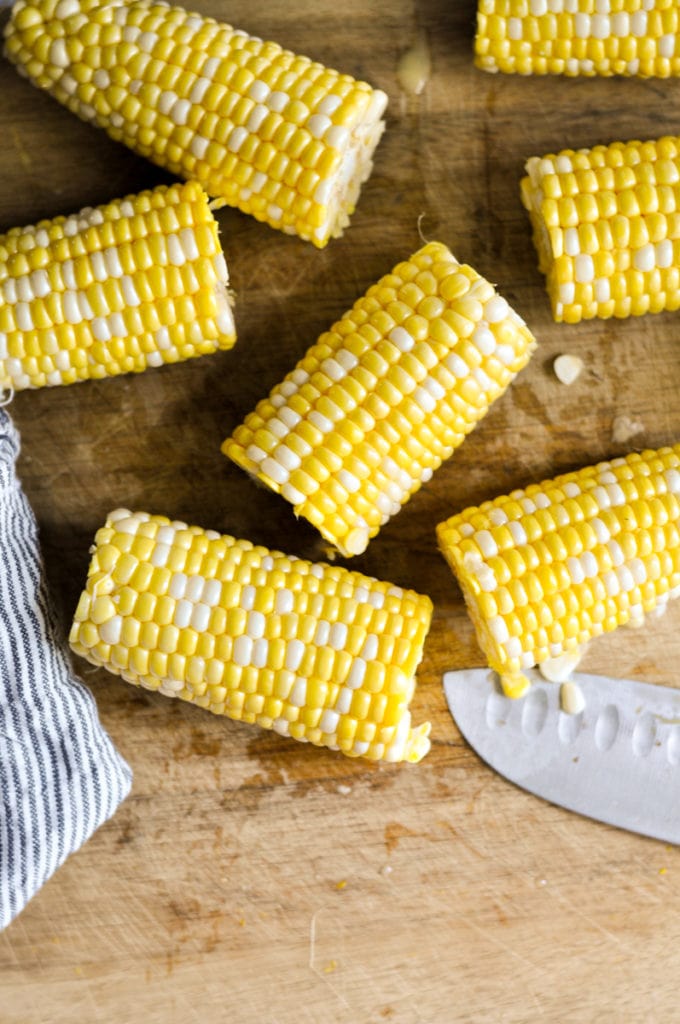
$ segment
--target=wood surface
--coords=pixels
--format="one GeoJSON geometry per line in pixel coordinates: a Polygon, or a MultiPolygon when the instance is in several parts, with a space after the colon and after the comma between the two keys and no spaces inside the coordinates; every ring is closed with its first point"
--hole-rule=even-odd
{"type": "MultiPolygon", "coordinates": [[[[435,544],[434,525],[457,509],[527,483],[638,447],[668,444],[680,437],[678,314],[567,326],[553,324],[517,188],[525,159],[561,148],[679,131],[680,82],[534,79],[489,76],[472,68],[475,0],[298,1],[196,0],[194,7],[370,81],[390,94],[387,130],[349,231],[321,252],[228,209],[218,215],[237,300],[238,345],[232,351],[119,379],[18,394],[9,408],[23,436],[20,474],[39,521],[49,581],[65,635],[86,573],[92,535],[114,506],[159,512],[313,558],[323,553],[316,533],[219,454],[220,442],[317,337],[376,279],[420,245],[419,235],[440,240],[494,283],[531,325],[541,344],[530,365],[453,458],[351,565],[431,595],[436,609],[413,704],[415,721],[432,720],[433,751],[419,766],[376,766],[307,747],[132,688],[105,672],[76,665],[96,696],[102,720],[134,771],[133,793],[117,813],[55,876],[0,938],[0,1020],[5,1024],[80,1022],[127,1024],[448,1024],[452,1022],[653,1022],[678,1020],[676,979],[680,970],[680,852],[671,847],[572,815],[515,789],[484,766],[462,739],[446,710],[441,683],[444,671],[484,663],[458,590],[435,544]],[[397,82],[397,63],[424,31],[432,72],[421,96],[406,96],[397,82]],[[563,351],[581,355],[586,371],[570,388],[555,380],[551,361],[563,351]],[[630,441],[620,435],[627,416],[641,428],[630,441]]],[[[0,65],[0,231],[167,181],[165,174],[84,124],[24,81],[4,60],[0,65]]],[[[680,607],[643,630],[626,630],[593,643],[583,664],[588,670],[674,684],[680,659],[680,607]]]]}

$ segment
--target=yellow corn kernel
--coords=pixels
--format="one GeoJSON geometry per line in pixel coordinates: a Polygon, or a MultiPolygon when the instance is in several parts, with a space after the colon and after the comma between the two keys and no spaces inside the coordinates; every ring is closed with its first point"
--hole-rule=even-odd
{"type": "Polygon", "coordinates": [[[498,672],[509,695],[518,696],[528,685],[523,670],[580,649],[591,638],[641,617],[680,592],[680,448],[680,444],[654,451],[648,450],[576,471],[466,510],[436,527],[440,549],[463,588],[479,640],[491,668],[498,672]],[[538,535],[528,525],[540,522],[536,510],[542,511],[538,535]],[[484,599],[494,596],[493,606],[484,599]]]}
{"type": "Polygon", "coordinates": [[[337,72],[208,18],[150,0],[17,0],[6,30],[5,52],[20,71],[86,121],[96,123],[117,140],[179,176],[200,181],[209,194],[288,233],[295,233],[320,247],[343,232],[356,205],[362,185],[371,173],[373,153],[384,128],[385,92],[337,72]]]}
{"type": "Polygon", "coordinates": [[[217,714],[261,725],[285,735],[374,760],[418,762],[429,750],[429,723],[412,729],[409,705],[433,607],[429,598],[342,568],[312,563],[160,517],[118,509],[97,533],[86,586],[79,601],[70,636],[72,650],[135,684],[195,702],[217,714]],[[123,574],[133,582],[120,585],[116,562],[135,560],[138,568],[123,574]],[[159,562],[169,563],[169,550],[178,556],[172,572],[158,572],[159,562]],[[134,594],[134,579],[145,580],[147,589],[134,594]],[[210,549],[210,571],[197,571],[196,564],[203,565],[210,549]]]}
{"type": "Polygon", "coordinates": [[[57,385],[133,371],[232,347],[236,338],[227,285],[227,267],[219,245],[217,226],[202,188],[195,181],[157,189],[22,229],[15,228],[0,237],[0,387],[15,390],[57,385]],[[198,270],[193,286],[172,299],[168,316],[161,315],[168,279],[178,267],[198,270]],[[162,232],[154,210],[186,209],[188,225],[175,232],[162,232]],[[129,246],[132,233],[142,236],[136,240],[154,251],[154,266],[147,260],[135,261],[141,250],[129,246]],[[44,253],[39,265],[25,261],[27,254],[44,253]],[[196,331],[196,341],[190,341],[186,335],[187,326],[196,331]],[[146,330],[153,323],[153,334],[146,330]]]}
{"type": "Polygon", "coordinates": [[[488,282],[468,266],[459,264],[445,246],[433,241],[372,287],[306,354],[293,371],[255,409],[224,443],[223,453],[294,505],[295,515],[307,518],[345,557],[361,553],[383,525],[456,449],[529,360],[536,343],[525,324],[488,282]]]}
{"type": "Polygon", "coordinates": [[[608,0],[605,5],[599,0],[527,0],[479,0],[475,46],[475,65],[485,71],[524,74],[556,74],[571,76],[613,75],[666,78],[680,74],[680,48],[677,44],[680,21],[677,4],[668,0],[608,0]]]}
{"type": "Polygon", "coordinates": [[[555,321],[574,323],[591,317],[622,317],[679,308],[680,302],[680,256],[675,248],[675,190],[657,182],[680,182],[680,137],[666,137],[650,142],[615,143],[578,151],[568,150],[527,161],[527,175],[521,182],[522,199],[530,215],[540,268],[544,275],[555,321]],[[559,223],[554,222],[552,205],[556,201],[560,214],[559,223]],[[544,199],[544,186],[547,180],[554,199],[544,199]],[[565,197],[575,179],[580,192],[565,197]],[[621,167],[624,146],[629,162],[621,167]]]}

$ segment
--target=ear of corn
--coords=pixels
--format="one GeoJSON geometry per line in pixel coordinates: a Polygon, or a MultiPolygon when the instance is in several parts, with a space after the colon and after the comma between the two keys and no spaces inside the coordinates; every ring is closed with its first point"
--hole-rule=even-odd
{"type": "Polygon", "coordinates": [[[460,583],[484,653],[510,696],[520,696],[528,683],[522,671],[573,654],[590,639],[627,623],[639,625],[644,615],[680,593],[680,445],[611,460],[520,490],[455,515],[437,527],[440,548],[460,583]]]}
{"type": "Polygon", "coordinates": [[[274,730],[285,736],[374,760],[418,762],[428,751],[429,723],[412,729],[409,703],[433,609],[429,598],[342,568],[309,562],[159,516],[116,510],[97,534],[87,583],[76,612],[70,639],[74,651],[134,684],[184,699],[218,714],[274,730]]]}
{"type": "Polygon", "coordinates": [[[384,127],[382,116],[388,99],[382,91],[206,17],[153,0],[17,0],[6,30],[6,53],[20,71],[82,118],[104,128],[110,136],[179,176],[198,180],[210,195],[288,233],[295,233],[320,247],[344,231],[372,165],[372,155],[384,127]]]}
{"type": "Polygon", "coordinates": [[[560,74],[570,76],[616,75],[666,78],[680,74],[680,16],[676,0],[479,0],[475,46],[475,64],[485,71],[525,74],[560,74]]]}
{"type": "Polygon", "coordinates": [[[617,143],[576,151],[568,150],[527,161],[527,175],[521,182],[522,199],[531,217],[540,270],[545,273],[554,319],[574,323],[591,317],[623,317],[680,308],[680,137],[663,137],[657,141],[617,143]]]}
{"type": "Polygon", "coordinates": [[[529,360],[535,342],[526,325],[489,283],[468,266],[459,264],[445,246],[433,241],[376,283],[307,353],[294,370],[253,411],[222,446],[226,455],[292,504],[296,515],[306,517],[345,557],[361,553],[383,525],[452,453],[529,360]]]}
{"type": "Polygon", "coordinates": [[[228,274],[207,196],[196,182],[157,189],[24,228],[13,229],[0,237],[0,387],[16,390],[69,383],[135,371],[232,347],[236,338],[227,288],[228,274]]]}

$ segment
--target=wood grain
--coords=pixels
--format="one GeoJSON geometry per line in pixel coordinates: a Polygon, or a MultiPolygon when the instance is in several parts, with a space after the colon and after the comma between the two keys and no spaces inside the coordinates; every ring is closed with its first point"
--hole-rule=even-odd
{"type": "MultiPolygon", "coordinates": [[[[617,416],[628,416],[644,425],[631,443],[652,447],[679,439],[677,314],[569,327],[553,325],[517,189],[525,158],[560,148],[676,131],[680,82],[528,80],[487,76],[471,67],[475,0],[378,3],[364,0],[250,3],[195,0],[195,7],[369,80],[389,92],[388,128],[350,230],[321,253],[226,209],[218,214],[237,299],[238,344],[233,351],[131,377],[17,395],[10,408],[24,438],[20,474],[39,521],[49,579],[65,633],[85,576],[90,540],[110,509],[119,505],[164,513],[314,558],[322,553],[315,532],[223,458],[219,443],[263,394],[367,286],[420,244],[418,225],[492,280],[530,323],[541,343],[533,361],[466,443],[352,565],[432,595],[436,608],[414,703],[415,720],[433,720],[433,752],[419,767],[376,767],[318,751],[140,692],[79,662],[106,726],[135,771],[134,791],[114,819],[59,871],[0,939],[0,1017],[4,1024],[238,1022],[242,1024],[448,1024],[452,1022],[653,1022],[677,1018],[676,979],[680,965],[680,855],[676,849],[579,818],[530,797],[493,775],[464,744],[446,710],[440,683],[444,670],[483,663],[459,593],[435,547],[434,525],[453,511],[507,490],[626,450],[616,439],[617,416]],[[397,84],[397,62],[423,29],[433,58],[430,82],[420,97],[404,97],[397,84]],[[569,389],[558,383],[550,367],[555,355],[569,351],[582,356],[587,370],[569,389]]],[[[0,72],[0,230],[124,194],[168,179],[159,171],[71,116],[1,62],[0,72]]],[[[585,667],[671,685],[680,656],[680,608],[643,631],[626,631],[591,645],[585,667]]]]}

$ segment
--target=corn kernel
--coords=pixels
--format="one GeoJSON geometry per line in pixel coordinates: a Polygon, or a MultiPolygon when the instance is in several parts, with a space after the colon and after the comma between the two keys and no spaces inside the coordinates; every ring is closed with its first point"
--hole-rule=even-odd
{"type": "Polygon", "coordinates": [[[370,288],[345,316],[319,338],[285,380],[269,394],[223,444],[225,454],[291,503],[297,516],[306,517],[346,557],[361,553],[380,528],[455,450],[531,357],[535,344],[531,333],[492,286],[469,267],[459,265],[444,244],[430,243],[370,288]],[[478,298],[468,298],[472,285],[478,298]]]}
{"type": "Polygon", "coordinates": [[[304,59],[292,59],[281,48],[175,6],[161,11],[153,0],[134,0],[116,8],[82,3],[80,18],[63,20],[52,0],[37,0],[29,7],[19,0],[7,26],[6,53],[37,86],[46,89],[83,119],[94,122],[116,139],[184,178],[199,180],[212,195],[283,230],[296,233],[320,247],[341,234],[355,208],[362,185],[371,172],[373,153],[382,135],[386,93],[304,59]],[[65,69],[75,86],[69,91],[62,86],[65,69]],[[203,76],[206,52],[210,53],[211,74],[203,76]],[[140,33],[139,24],[154,26],[140,33]]]}
{"type": "Polygon", "coordinates": [[[630,621],[633,608],[643,603],[647,611],[665,602],[680,582],[680,505],[675,494],[680,493],[680,445],[653,451],[645,451],[562,476],[468,510],[438,525],[437,532],[441,551],[459,580],[472,610],[480,643],[492,668],[500,674],[507,694],[522,693],[527,684],[521,670],[527,665],[560,655],[602,633],[630,621]],[[478,553],[476,562],[470,559],[470,544],[465,535],[470,531],[485,531],[493,538],[511,535],[513,547],[503,549],[503,560],[510,571],[510,580],[499,574],[501,559],[478,553]],[[512,530],[496,525],[500,509],[512,524],[512,530]],[[493,606],[486,604],[481,582],[494,596],[493,606]],[[542,516],[531,512],[539,495],[542,516]]]}
{"type": "Polygon", "coordinates": [[[86,588],[79,602],[70,637],[73,649],[132,682],[196,703],[212,711],[320,745],[338,747],[351,756],[417,761],[427,752],[427,728],[407,729],[408,704],[433,608],[429,599],[338,567],[314,565],[228,537],[221,537],[156,516],[117,510],[97,534],[86,588]],[[144,541],[129,583],[118,583],[117,563],[130,557],[122,548],[144,541]],[[373,728],[364,731],[355,749],[358,708],[373,728]],[[162,565],[175,550],[185,569],[167,571],[162,565]],[[135,593],[134,579],[143,580],[148,589],[135,593]],[[195,572],[186,567],[195,563],[209,568],[195,572]]]}
{"type": "Polygon", "coordinates": [[[16,390],[69,383],[138,370],[178,359],[176,344],[184,325],[173,318],[159,316],[167,283],[176,268],[167,265],[171,250],[184,262],[186,272],[200,264],[201,276],[189,289],[179,279],[184,321],[198,328],[199,341],[182,346],[182,359],[234,345],[235,333],[227,292],[226,264],[213,258],[217,252],[217,228],[204,191],[195,183],[160,188],[102,206],[0,236],[5,279],[14,282],[14,295],[4,288],[0,303],[0,324],[5,323],[9,334],[7,352],[0,355],[0,386],[16,390]],[[152,200],[168,209],[187,207],[191,225],[178,235],[160,233],[157,215],[149,209],[152,200]],[[46,256],[39,267],[30,265],[20,247],[34,253],[39,246],[46,256]],[[133,233],[148,236],[130,246],[127,241],[133,233]],[[149,250],[156,251],[155,261],[149,259],[149,250]]]}
{"type": "Polygon", "coordinates": [[[475,41],[475,65],[485,71],[524,74],[556,74],[570,76],[617,75],[666,78],[680,74],[680,55],[675,44],[677,29],[677,13],[674,3],[661,0],[657,10],[651,3],[640,0],[608,0],[604,4],[589,0],[568,3],[543,0],[478,0],[477,29],[475,41]]]}
{"type": "Polygon", "coordinates": [[[680,261],[675,251],[676,201],[674,190],[658,182],[680,179],[680,160],[677,155],[677,140],[662,139],[643,143],[613,144],[575,152],[568,150],[541,159],[533,158],[525,165],[528,173],[521,183],[522,199],[530,214],[541,271],[545,272],[554,320],[572,323],[592,317],[622,317],[679,308],[680,294],[675,283],[680,273],[680,261]],[[558,222],[547,212],[544,191],[546,183],[557,196],[558,222]],[[621,163],[623,151],[628,161],[621,163]]]}

